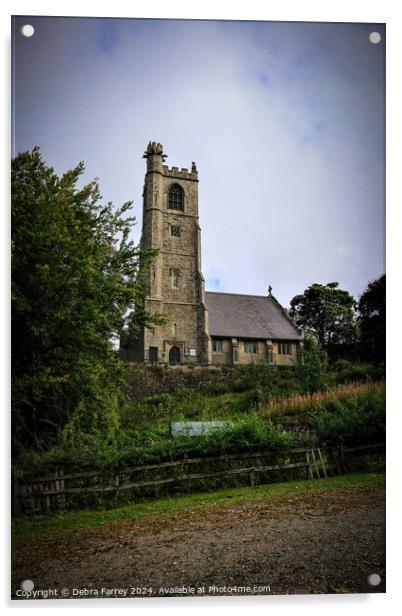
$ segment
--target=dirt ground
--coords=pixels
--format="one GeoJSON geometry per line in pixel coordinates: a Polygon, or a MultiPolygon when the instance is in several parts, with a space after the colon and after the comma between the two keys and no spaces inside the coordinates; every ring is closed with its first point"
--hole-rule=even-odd
{"type": "Polygon", "coordinates": [[[76,532],[67,538],[53,535],[19,546],[15,556],[12,587],[14,596],[22,580],[29,579],[35,581],[35,589],[56,589],[58,597],[78,598],[89,597],[211,595],[336,593],[385,592],[385,516],[384,489],[380,486],[368,486],[263,500],[234,503],[228,498],[225,504],[168,515],[114,521],[94,529],[76,532]],[[372,573],[382,577],[379,585],[371,586],[367,580],[372,573]]]}

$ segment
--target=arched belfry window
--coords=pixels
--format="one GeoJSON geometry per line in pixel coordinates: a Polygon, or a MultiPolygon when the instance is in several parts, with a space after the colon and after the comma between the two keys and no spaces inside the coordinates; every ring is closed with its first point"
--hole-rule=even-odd
{"type": "Polygon", "coordinates": [[[184,192],[181,186],[177,184],[172,184],[169,189],[168,198],[168,208],[173,210],[184,211],[184,192]]]}

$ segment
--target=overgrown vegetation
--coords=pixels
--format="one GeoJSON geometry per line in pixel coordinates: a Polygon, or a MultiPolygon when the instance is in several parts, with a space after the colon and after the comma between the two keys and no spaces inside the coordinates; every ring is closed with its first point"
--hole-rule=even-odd
{"type": "Polygon", "coordinates": [[[240,388],[241,380],[235,380],[236,387],[243,389],[248,374],[250,390],[213,395],[183,389],[171,394],[153,395],[137,405],[126,403],[121,409],[120,428],[112,444],[95,435],[82,436],[77,440],[66,434],[58,445],[43,453],[28,452],[21,459],[21,465],[33,474],[58,468],[73,470],[89,468],[123,468],[127,466],[161,462],[186,457],[201,457],[261,449],[277,452],[296,446],[318,442],[331,444],[380,442],[385,438],[385,387],[383,383],[365,382],[336,386],[336,376],[332,377],[333,387],[311,394],[295,393],[291,396],[284,395],[284,391],[303,391],[303,382],[298,382],[298,372],[274,371],[268,366],[247,367],[241,377],[245,380],[240,388]],[[174,421],[207,421],[213,419],[227,421],[227,428],[199,436],[172,437],[170,425],[174,421]],[[295,423],[305,428],[299,434],[292,429],[295,423]]]}
{"type": "Polygon", "coordinates": [[[335,397],[311,418],[311,426],[316,432],[318,441],[326,445],[337,445],[341,443],[352,446],[381,442],[385,441],[385,386],[375,388],[369,388],[364,391],[354,392],[344,400],[335,397]]]}
{"type": "Polygon", "coordinates": [[[39,149],[21,153],[12,161],[12,419],[14,456],[26,448],[45,449],[58,441],[61,435],[96,434],[111,442],[119,428],[117,410],[122,399],[123,367],[111,339],[127,327],[132,333],[142,324],[150,326],[161,321],[159,316],[148,314],[144,307],[144,274],[154,253],[140,249],[129,237],[135,219],[129,216],[130,201],[115,211],[111,203],[102,203],[97,181],[93,181],[81,188],[77,186],[84,171],[83,163],[59,177],[42,159],[39,149]]]}
{"type": "Polygon", "coordinates": [[[384,390],[384,383],[375,382],[373,383],[352,383],[341,385],[326,391],[316,392],[310,395],[303,395],[297,394],[289,397],[278,399],[274,399],[260,407],[259,414],[271,417],[280,416],[291,416],[295,415],[301,418],[306,417],[309,413],[319,411],[326,407],[334,400],[343,404],[348,405],[350,401],[370,393],[384,390]]]}
{"type": "Polygon", "coordinates": [[[170,432],[170,420],[157,428],[138,431],[128,429],[120,433],[119,437],[112,446],[95,437],[82,441],[75,446],[70,443],[63,443],[45,453],[35,454],[29,453],[21,459],[23,467],[25,460],[30,463],[26,473],[35,475],[39,472],[49,471],[61,467],[68,470],[88,468],[123,468],[127,466],[161,462],[186,457],[203,457],[247,451],[258,448],[265,448],[273,452],[287,449],[295,444],[294,436],[271,422],[262,420],[254,414],[243,418],[234,418],[225,430],[214,431],[204,435],[196,436],[184,435],[172,438],[170,432]]]}

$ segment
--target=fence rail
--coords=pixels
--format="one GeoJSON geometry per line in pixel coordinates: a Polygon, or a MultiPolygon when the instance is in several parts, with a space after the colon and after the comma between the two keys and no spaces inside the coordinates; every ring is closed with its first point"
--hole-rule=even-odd
{"type": "Polygon", "coordinates": [[[49,512],[56,509],[65,509],[72,508],[68,498],[77,495],[105,494],[133,490],[133,500],[140,498],[142,489],[166,486],[178,490],[189,487],[192,482],[240,476],[245,476],[251,486],[270,482],[270,474],[274,472],[305,471],[305,477],[313,479],[346,472],[349,457],[379,451],[385,448],[385,444],[381,443],[350,448],[342,447],[322,450],[320,447],[291,449],[283,452],[262,451],[193,458],[186,458],[161,463],[128,467],[120,470],[100,470],[65,473],[61,470],[41,477],[24,477],[23,471],[15,471],[13,479],[13,512],[16,516],[26,512],[49,512]]]}

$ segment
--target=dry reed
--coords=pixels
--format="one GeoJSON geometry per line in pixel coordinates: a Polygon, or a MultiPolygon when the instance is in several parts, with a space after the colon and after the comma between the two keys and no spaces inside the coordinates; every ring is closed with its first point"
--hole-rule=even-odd
{"type": "Polygon", "coordinates": [[[343,401],[353,396],[363,395],[364,393],[377,391],[384,387],[384,382],[363,383],[349,383],[327,390],[305,395],[297,394],[284,398],[277,398],[266,402],[260,406],[257,412],[260,416],[291,415],[301,414],[311,411],[318,410],[333,400],[343,401]]]}

